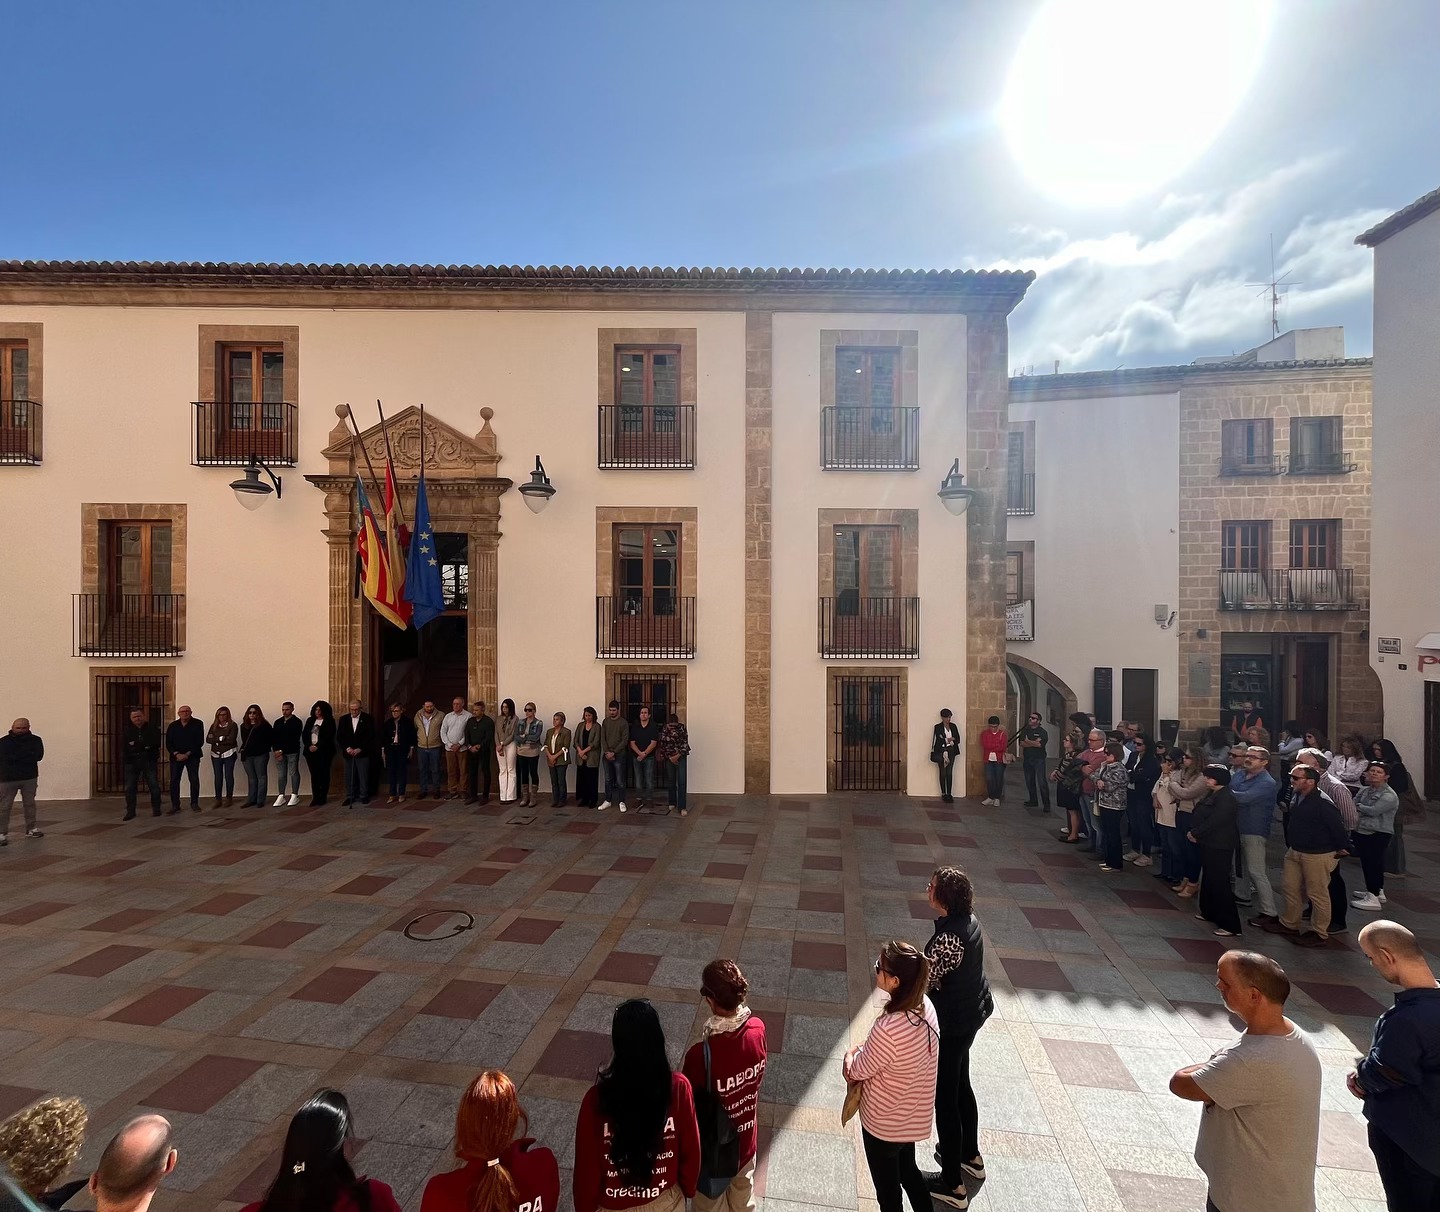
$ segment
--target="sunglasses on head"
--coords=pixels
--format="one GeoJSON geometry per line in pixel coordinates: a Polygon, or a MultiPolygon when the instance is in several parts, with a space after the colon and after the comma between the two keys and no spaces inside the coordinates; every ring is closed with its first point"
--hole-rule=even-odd
{"type": "Polygon", "coordinates": [[[889,975],[890,973],[883,966],[880,960],[877,959],[874,965],[874,971],[876,975],[884,974],[889,975]]]}

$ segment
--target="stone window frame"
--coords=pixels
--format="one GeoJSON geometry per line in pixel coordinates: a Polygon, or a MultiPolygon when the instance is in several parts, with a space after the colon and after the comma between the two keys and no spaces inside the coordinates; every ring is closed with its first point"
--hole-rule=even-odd
{"type": "Polygon", "coordinates": [[[222,325],[200,324],[199,329],[198,390],[194,400],[206,406],[204,420],[207,425],[214,423],[215,406],[222,400],[221,373],[223,361],[219,353],[222,347],[230,345],[268,345],[280,347],[284,357],[282,394],[284,402],[299,408],[299,327],[294,325],[222,325]]]}
{"type": "MultiPolygon", "coordinates": [[[[604,668],[604,703],[595,704],[601,720],[606,717],[606,706],[612,694],[612,688],[617,677],[638,678],[660,678],[673,679],[677,697],[671,705],[683,724],[688,721],[688,667],[685,663],[668,661],[654,662],[633,662],[605,663],[604,668]]],[[[574,722],[567,719],[567,726],[577,727],[581,717],[578,713],[574,722]]]]}
{"type": "Polygon", "coordinates": [[[836,406],[837,350],[843,347],[856,347],[873,349],[894,348],[901,350],[897,407],[904,408],[918,407],[918,330],[844,330],[822,329],[819,334],[820,380],[820,408],[836,406]]]}
{"type": "Polygon", "coordinates": [[[28,398],[40,405],[34,426],[34,450],[37,461],[43,461],[43,412],[45,400],[43,388],[43,324],[35,322],[0,321],[0,341],[11,342],[25,342],[27,347],[28,369],[28,398]]]}
{"type": "MultiPolygon", "coordinates": [[[[96,771],[101,758],[100,728],[95,717],[99,696],[99,684],[102,679],[132,678],[136,680],[158,680],[163,682],[163,701],[160,720],[154,721],[163,733],[178,704],[177,667],[172,664],[150,665],[117,665],[95,664],[88,668],[89,692],[89,762],[87,772],[87,779],[91,795],[103,794],[96,790],[96,771]]],[[[168,757],[162,752],[160,767],[164,768],[168,757]]]]}
{"type": "Polygon", "coordinates": [[[692,406],[697,403],[698,385],[698,330],[694,328],[601,328],[597,330],[598,374],[598,405],[605,406],[615,405],[615,369],[617,350],[623,347],[678,347],[680,351],[679,406],[692,406]]]}
{"type": "Polygon", "coordinates": [[[698,598],[698,507],[616,507],[596,506],[596,597],[611,597],[614,592],[614,529],[616,525],[655,525],[670,526],[680,530],[680,562],[679,597],[684,598],[698,598]]]}
{"type": "Polygon", "coordinates": [[[858,663],[845,665],[826,665],[826,793],[836,791],[839,756],[837,745],[838,727],[837,715],[837,680],[870,677],[891,679],[897,682],[897,711],[898,785],[894,790],[895,794],[906,794],[909,786],[908,748],[909,742],[908,681],[908,665],[858,663]]]}
{"type": "MultiPolygon", "coordinates": [[[[1007,565],[1009,555],[1018,555],[1020,559],[1020,593],[1016,603],[1035,599],[1035,541],[1008,541],[1006,545],[1007,565]],[[1025,592],[1028,587],[1029,593],[1025,592]]],[[[1007,605],[1014,604],[1008,602],[1008,589],[1007,592],[1007,605]]],[[[1008,580],[1008,566],[1006,572],[1008,580]]]]}
{"type": "Polygon", "coordinates": [[[833,530],[838,526],[893,526],[900,531],[898,598],[919,598],[919,509],[832,509],[822,508],[817,511],[818,562],[817,569],[817,598],[835,598],[833,530]]]}
{"type": "Polygon", "coordinates": [[[100,533],[102,524],[111,522],[169,521],[171,528],[171,593],[179,597],[175,622],[177,647],[183,651],[186,646],[187,590],[188,508],[186,504],[114,503],[82,503],[81,508],[81,594],[97,594],[103,591],[103,570],[100,559],[100,533]]]}

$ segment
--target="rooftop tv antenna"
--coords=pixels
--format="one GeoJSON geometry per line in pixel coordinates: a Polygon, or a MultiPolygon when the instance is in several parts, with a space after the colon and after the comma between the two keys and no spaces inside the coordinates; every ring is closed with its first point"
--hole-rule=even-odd
{"type": "Polygon", "coordinates": [[[1263,288],[1259,293],[1259,297],[1268,297],[1271,314],[1272,340],[1280,335],[1279,311],[1282,299],[1279,288],[1284,285],[1287,290],[1304,284],[1302,283],[1289,281],[1289,273],[1277,277],[1276,272],[1273,232],[1270,237],[1270,248],[1272,271],[1269,281],[1261,283],[1247,283],[1246,286],[1259,286],[1263,288]]]}

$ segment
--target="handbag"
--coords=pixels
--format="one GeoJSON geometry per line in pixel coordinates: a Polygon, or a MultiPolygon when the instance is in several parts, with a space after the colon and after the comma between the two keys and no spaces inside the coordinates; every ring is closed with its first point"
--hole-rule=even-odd
{"type": "Polygon", "coordinates": [[[712,1199],[718,1198],[728,1187],[740,1169],[740,1143],[735,1127],[714,1089],[712,1075],[710,1043],[708,1037],[703,1044],[705,1067],[705,1086],[693,1093],[701,1140],[700,1169],[697,1190],[712,1199]]]}
{"type": "Polygon", "coordinates": [[[863,1082],[857,1081],[851,1081],[847,1080],[847,1088],[841,1111],[840,1121],[843,1127],[859,1111],[863,1082]]]}

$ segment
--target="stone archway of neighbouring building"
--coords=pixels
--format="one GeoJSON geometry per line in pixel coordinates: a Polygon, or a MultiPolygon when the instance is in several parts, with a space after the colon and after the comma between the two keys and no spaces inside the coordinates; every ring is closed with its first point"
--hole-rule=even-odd
{"type": "MultiPolygon", "coordinates": [[[[1047,724],[1062,728],[1069,715],[1078,710],[1078,698],[1069,685],[1042,665],[1030,659],[1011,652],[1006,652],[1006,665],[1033,675],[1037,680],[1046,684],[1064,700],[1064,707],[1059,725],[1052,724],[1052,713],[1046,710],[1044,705],[1039,705],[1047,724]]],[[[1058,737],[1056,743],[1058,748],[1058,737]]]]}
{"type": "Polygon", "coordinates": [[[405,517],[414,517],[414,496],[423,454],[431,522],[437,532],[464,533],[468,541],[467,665],[469,697],[495,701],[497,678],[498,559],[500,499],[513,482],[498,475],[500,458],[489,406],[479,409],[483,427],[473,438],[429,414],[413,406],[356,436],[346,423],[344,405],[336,407],[338,420],[323,454],[329,465],[327,474],[307,475],[306,480],[325,493],[329,575],[328,683],[331,703],[343,704],[355,697],[368,704],[375,696],[368,650],[373,638],[362,599],[354,594],[354,556],[357,513],[355,485],[357,473],[364,478],[373,509],[380,511],[383,498],[378,486],[371,483],[366,458],[383,476],[388,442],[405,517]]]}

